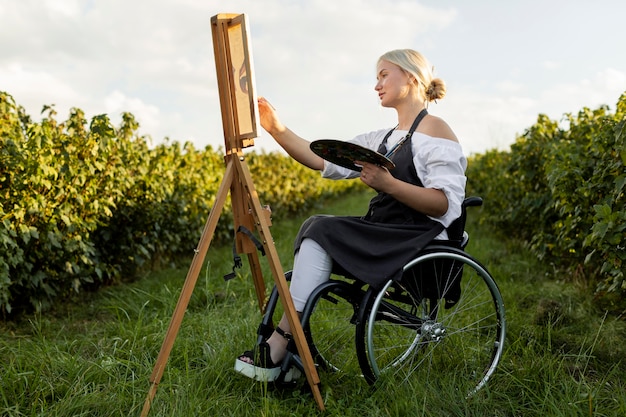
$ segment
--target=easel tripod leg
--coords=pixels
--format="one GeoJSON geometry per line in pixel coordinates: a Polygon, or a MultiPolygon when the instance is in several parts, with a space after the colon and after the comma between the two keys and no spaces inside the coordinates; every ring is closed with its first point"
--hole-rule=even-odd
{"type": "Polygon", "coordinates": [[[236,173],[242,181],[256,224],[258,232],[261,236],[270,268],[272,272],[279,296],[284,309],[284,313],[288,320],[307,379],[315,400],[321,411],[325,409],[322,397],[319,388],[320,380],[297,313],[290,294],[289,289],[269,228],[268,222],[262,212],[262,208],[249,170],[245,162],[235,158],[236,173]]]}
{"type": "Polygon", "coordinates": [[[231,163],[227,164],[224,177],[216,196],[216,200],[207,220],[184,284],[167,331],[166,335],[150,378],[151,385],[141,413],[141,417],[146,417],[148,413],[153,399],[161,379],[168,359],[182,321],[194,289],[207,252],[214,234],[219,217],[223,209],[233,177],[233,168],[231,163]]]}

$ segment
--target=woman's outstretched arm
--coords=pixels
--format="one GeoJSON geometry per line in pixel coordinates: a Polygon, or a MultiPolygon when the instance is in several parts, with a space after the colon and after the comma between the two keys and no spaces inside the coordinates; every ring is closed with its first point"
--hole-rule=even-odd
{"type": "Polygon", "coordinates": [[[320,171],[324,169],[324,160],[310,150],[310,142],[297,135],[281,123],[274,108],[265,98],[261,97],[258,101],[261,125],[276,141],[290,156],[300,163],[312,169],[320,171]]]}

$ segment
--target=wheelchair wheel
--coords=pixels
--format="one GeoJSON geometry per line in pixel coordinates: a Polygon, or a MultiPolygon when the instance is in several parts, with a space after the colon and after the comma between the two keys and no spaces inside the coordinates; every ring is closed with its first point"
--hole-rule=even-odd
{"type": "Polygon", "coordinates": [[[317,365],[322,369],[332,372],[342,371],[346,373],[357,374],[361,373],[358,360],[355,356],[354,336],[355,332],[355,322],[358,310],[358,302],[366,292],[356,284],[340,280],[331,280],[316,289],[311,295],[302,315],[302,325],[313,357],[317,365]]]}
{"type": "Polygon", "coordinates": [[[371,288],[364,302],[363,320],[356,328],[357,354],[361,368],[368,382],[372,384],[380,378],[389,376],[394,383],[414,381],[422,386],[437,386],[438,381],[452,381],[454,387],[469,396],[481,389],[494,372],[502,354],[505,335],[505,319],[504,304],[497,285],[486,269],[463,251],[444,246],[431,246],[422,254],[406,265],[400,282],[388,282],[379,292],[371,288]]]}

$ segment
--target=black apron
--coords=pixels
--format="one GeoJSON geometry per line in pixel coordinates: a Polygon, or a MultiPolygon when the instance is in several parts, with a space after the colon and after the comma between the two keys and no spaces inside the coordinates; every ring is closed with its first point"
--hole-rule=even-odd
{"type": "MultiPolygon", "coordinates": [[[[333,258],[333,273],[358,279],[377,288],[381,287],[390,279],[397,280],[401,278],[403,266],[411,260],[430,242],[444,230],[443,225],[423,214],[414,210],[386,194],[380,192],[370,201],[367,214],[363,217],[315,215],[306,220],[301,227],[295,241],[295,253],[299,250],[302,240],[308,238],[315,240],[333,258]]],[[[423,187],[415,169],[411,144],[412,136],[420,121],[427,113],[425,108],[415,120],[409,132],[391,158],[396,167],[390,171],[395,178],[423,187]]],[[[385,137],[378,151],[385,154],[386,142],[393,129],[385,137]]]]}

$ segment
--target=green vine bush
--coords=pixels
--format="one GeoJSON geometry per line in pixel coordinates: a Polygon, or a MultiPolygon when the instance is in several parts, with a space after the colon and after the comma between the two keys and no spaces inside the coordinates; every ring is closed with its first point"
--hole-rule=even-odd
{"type": "Polygon", "coordinates": [[[561,125],[543,115],[539,115],[537,122],[518,137],[509,152],[493,150],[471,157],[468,170],[469,192],[485,197],[485,218],[505,234],[526,241],[537,256],[574,276],[585,276],[594,282],[598,296],[624,307],[624,296],[626,292],[626,200],[624,196],[626,189],[626,92],[620,98],[613,114],[606,105],[594,110],[583,108],[577,115],[565,114],[561,125]]]}
{"type": "MultiPolygon", "coordinates": [[[[224,168],[224,152],[208,147],[200,151],[189,143],[170,142],[150,147],[149,138],[138,136],[138,123],[130,113],[123,114],[120,127],[114,127],[106,115],[94,116],[89,124],[80,109],[71,109],[68,120],[59,124],[54,108],[45,105],[41,122],[35,123],[9,94],[0,92],[0,310],[6,314],[25,309],[44,310],[56,301],[77,293],[134,278],[140,271],[162,265],[188,255],[196,245],[222,179],[224,168]]],[[[485,197],[484,218],[506,235],[526,241],[538,257],[572,275],[585,275],[595,284],[598,296],[623,304],[626,293],[626,205],[623,197],[626,186],[626,94],[621,97],[613,114],[606,105],[595,110],[584,108],[577,115],[566,114],[561,125],[543,115],[516,140],[509,151],[492,150],[470,157],[468,193],[485,197]]],[[[359,181],[327,181],[282,154],[246,152],[246,158],[262,203],[270,205],[275,213],[292,214],[360,186],[359,181]]],[[[232,215],[228,204],[221,216],[214,238],[222,243],[233,238],[232,215]]]]}
{"type": "MultiPolygon", "coordinates": [[[[71,109],[68,121],[58,123],[53,106],[44,106],[42,121],[35,123],[9,94],[0,92],[0,309],[5,315],[28,309],[44,310],[56,301],[88,289],[92,290],[135,277],[141,271],[171,262],[193,253],[211,209],[225,169],[223,151],[208,147],[199,151],[190,143],[167,142],[151,147],[148,138],[137,135],[139,125],[130,113],[123,114],[121,125],[116,129],[106,115],[94,116],[89,125],[81,109],[71,109]]],[[[286,215],[310,208],[327,197],[336,196],[360,186],[359,181],[331,181],[322,179],[318,173],[304,168],[287,156],[278,153],[258,154],[248,151],[245,156],[262,204],[269,204],[275,214],[286,215]]],[[[232,212],[227,202],[214,236],[214,241],[225,242],[233,238],[232,212]]]]}

